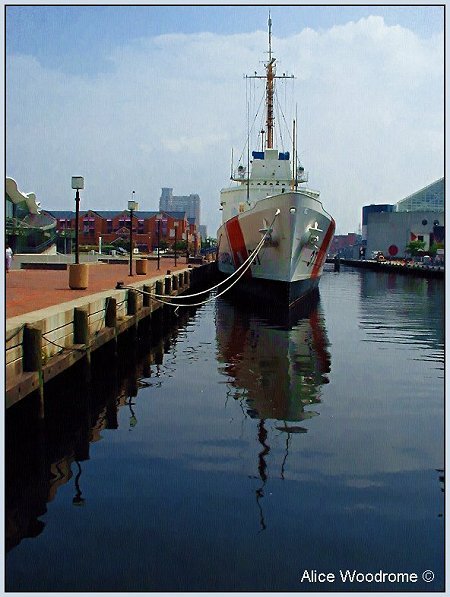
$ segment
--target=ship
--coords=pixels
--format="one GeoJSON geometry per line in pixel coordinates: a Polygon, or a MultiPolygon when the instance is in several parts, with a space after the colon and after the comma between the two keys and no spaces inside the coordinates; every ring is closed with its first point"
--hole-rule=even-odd
{"type": "Polygon", "coordinates": [[[308,177],[297,156],[296,119],[292,123],[292,144],[289,151],[284,146],[275,147],[276,130],[275,119],[276,85],[279,79],[294,78],[290,75],[276,75],[276,60],[272,52],[272,22],[269,14],[268,27],[268,58],[264,63],[265,74],[246,76],[248,80],[262,78],[265,82],[265,128],[258,133],[261,137],[261,145],[250,154],[250,131],[248,119],[246,164],[231,165],[230,186],[220,191],[220,209],[222,213],[222,223],[217,232],[217,263],[219,273],[230,279],[230,283],[245,294],[277,306],[290,308],[307,298],[310,293],[317,289],[335,229],[335,221],[324,208],[320,199],[320,192],[307,187],[308,177]]]}

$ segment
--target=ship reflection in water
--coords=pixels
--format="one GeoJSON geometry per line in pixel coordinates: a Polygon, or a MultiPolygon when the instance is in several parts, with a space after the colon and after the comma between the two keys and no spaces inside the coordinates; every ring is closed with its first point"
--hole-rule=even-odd
{"type": "Polygon", "coordinates": [[[294,311],[282,312],[239,304],[238,297],[217,300],[216,315],[217,360],[222,374],[227,377],[228,396],[241,402],[245,415],[258,420],[257,437],[261,447],[258,457],[258,478],[263,482],[256,490],[256,498],[259,510],[261,531],[267,529],[261,504],[268,475],[267,458],[271,450],[267,426],[269,421],[274,422],[274,430],[280,434],[286,434],[284,455],[280,465],[279,477],[284,480],[286,463],[293,434],[303,434],[309,432],[305,422],[320,414],[313,407],[321,402],[321,387],[329,382],[327,375],[332,368],[323,313],[320,308],[319,291],[312,295],[307,304],[303,304],[294,311]]]}
{"type": "Polygon", "coordinates": [[[224,300],[217,302],[216,325],[218,359],[223,374],[228,377],[233,398],[245,400],[247,413],[251,418],[272,419],[284,423],[276,429],[294,432],[307,432],[304,428],[291,424],[309,419],[319,413],[305,408],[320,402],[321,386],[327,383],[331,365],[324,319],[317,294],[314,300],[301,310],[290,314],[290,319],[283,319],[275,312],[239,308],[224,300]]]}

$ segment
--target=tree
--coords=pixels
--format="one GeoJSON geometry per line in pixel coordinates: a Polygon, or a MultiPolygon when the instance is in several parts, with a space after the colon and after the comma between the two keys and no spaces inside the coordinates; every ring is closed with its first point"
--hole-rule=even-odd
{"type": "Polygon", "coordinates": [[[436,242],[438,243],[433,243],[428,252],[430,256],[435,257],[438,249],[443,249],[444,247],[444,243],[440,242],[436,242]]]}
{"type": "Polygon", "coordinates": [[[410,241],[404,250],[408,253],[412,255],[410,256],[416,256],[423,252],[425,247],[425,241],[416,240],[414,241],[410,241]]]}

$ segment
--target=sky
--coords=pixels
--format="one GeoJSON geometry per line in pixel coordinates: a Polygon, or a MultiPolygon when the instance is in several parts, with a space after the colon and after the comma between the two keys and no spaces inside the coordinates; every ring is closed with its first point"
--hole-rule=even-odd
{"type": "MultiPolygon", "coordinates": [[[[263,72],[263,62],[267,56],[267,17],[271,10],[274,53],[279,72],[294,74],[295,80],[278,86],[278,101],[288,124],[297,115],[299,157],[309,176],[308,186],[320,192],[323,205],[336,221],[336,233],[359,232],[362,206],[373,203],[393,203],[444,176],[444,10],[442,6],[294,6],[268,5],[155,6],[149,5],[121,6],[13,6],[6,6],[6,175],[15,179],[21,192],[34,192],[45,210],[76,209],[70,177],[84,175],[86,188],[81,192],[81,209],[124,210],[134,191],[141,210],[157,210],[162,187],[172,187],[174,195],[200,194],[202,223],[213,238],[220,223],[219,190],[229,185],[231,153],[237,158],[245,149],[248,115],[257,106],[262,89],[250,87],[243,75],[263,72]]],[[[250,149],[260,149],[256,136],[250,149]]],[[[276,127],[282,119],[281,111],[276,116],[276,127]]]]}

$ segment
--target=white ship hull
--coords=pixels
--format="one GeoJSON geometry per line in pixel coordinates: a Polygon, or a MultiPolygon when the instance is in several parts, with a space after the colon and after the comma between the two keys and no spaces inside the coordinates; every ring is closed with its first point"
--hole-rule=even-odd
{"type": "Polygon", "coordinates": [[[227,276],[242,269],[243,275],[236,273],[236,277],[241,288],[250,292],[265,302],[274,302],[278,305],[293,306],[317,288],[335,228],[335,221],[323,208],[318,192],[300,186],[309,179],[297,157],[296,122],[293,122],[292,157],[283,145],[283,135],[279,134],[281,147],[277,148],[275,141],[275,80],[292,78],[284,73],[280,76],[276,74],[276,59],[272,56],[271,21],[269,16],[268,24],[269,30],[268,59],[264,64],[266,73],[263,77],[255,73],[246,79],[265,80],[265,129],[259,131],[258,150],[253,150],[250,159],[250,128],[247,137],[247,163],[242,163],[243,151],[236,171],[232,158],[231,179],[236,184],[221,190],[220,201],[222,213],[222,225],[217,232],[218,250],[217,258],[219,271],[227,276]]]}
{"type": "Polygon", "coordinates": [[[253,207],[227,220],[218,230],[218,268],[221,273],[229,276],[254,252],[266,229],[271,228],[264,244],[250,267],[239,282],[239,287],[265,299],[292,306],[317,287],[334,233],[335,223],[332,217],[324,210],[321,202],[310,192],[301,189],[270,196],[256,202],[253,207]],[[281,212],[275,217],[278,208],[281,212]]]}

